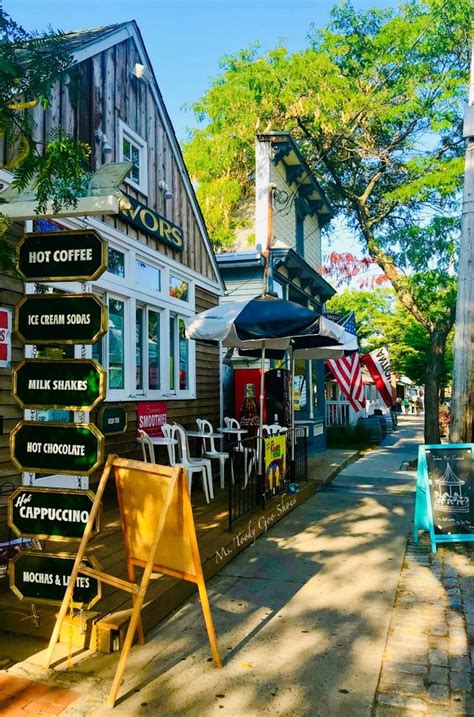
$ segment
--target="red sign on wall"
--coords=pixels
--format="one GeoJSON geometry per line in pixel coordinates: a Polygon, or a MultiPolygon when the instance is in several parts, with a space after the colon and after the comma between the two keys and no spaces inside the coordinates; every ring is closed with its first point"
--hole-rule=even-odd
{"type": "Polygon", "coordinates": [[[161,401],[156,401],[154,402],[139,402],[137,405],[137,431],[143,430],[149,435],[154,437],[163,435],[162,432],[161,427],[167,420],[167,402],[161,401]]]}
{"type": "Polygon", "coordinates": [[[12,326],[12,313],[10,309],[1,307],[0,310],[0,367],[4,368],[11,366],[11,348],[12,326]]]}

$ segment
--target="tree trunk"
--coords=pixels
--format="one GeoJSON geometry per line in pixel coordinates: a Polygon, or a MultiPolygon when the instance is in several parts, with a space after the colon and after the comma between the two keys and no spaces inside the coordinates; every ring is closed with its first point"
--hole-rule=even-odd
{"type": "Polygon", "coordinates": [[[439,418],[439,395],[441,374],[443,369],[447,335],[446,330],[435,329],[430,336],[430,355],[426,369],[425,380],[425,408],[424,439],[426,444],[435,444],[440,443],[439,418]]]}

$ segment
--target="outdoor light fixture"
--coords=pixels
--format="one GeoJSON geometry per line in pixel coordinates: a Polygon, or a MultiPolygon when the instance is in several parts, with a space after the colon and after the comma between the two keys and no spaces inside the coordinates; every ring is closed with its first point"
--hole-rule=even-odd
{"type": "Polygon", "coordinates": [[[140,80],[146,80],[146,76],[147,70],[146,66],[139,63],[135,63],[132,69],[131,74],[133,78],[140,80]]]}
{"type": "Polygon", "coordinates": [[[158,183],[158,187],[164,194],[164,199],[167,200],[171,199],[173,196],[173,194],[168,185],[164,180],[160,180],[158,183]]]}
{"type": "Polygon", "coordinates": [[[113,149],[109,142],[105,133],[100,129],[95,130],[95,137],[96,141],[101,143],[102,153],[107,155],[113,153],[113,149]]]}

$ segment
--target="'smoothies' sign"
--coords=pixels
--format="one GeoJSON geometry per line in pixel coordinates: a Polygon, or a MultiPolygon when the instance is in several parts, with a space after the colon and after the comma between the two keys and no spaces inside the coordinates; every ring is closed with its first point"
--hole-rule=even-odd
{"type": "Polygon", "coordinates": [[[89,476],[103,461],[104,436],[93,424],[71,424],[47,422],[21,421],[13,430],[10,436],[10,452],[12,460],[20,471],[45,473],[71,474],[89,476]]]}
{"type": "Polygon", "coordinates": [[[22,408],[63,408],[69,410],[78,410],[91,411],[106,395],[106,373],[98,363],[91,359],[64,359],[59,360],[41,359],[24,359],[13,371],[13,395],[22,408]]]}
{"type": "MultiPolygon", "coordinates": [[[[75,560],[74,556],[60,556],[43,553],[20,552],[10,565],[10,586],[13,592],[21,599],[33,600],[37,602],[60,604],[62,600],[67,587],[75,560]]],[[[89,576],[78,575],[73,595],[73,604],[82,605],[91,608],[101,597],[101,587],[98,580],[89,576]]],[[[85,559],[84,563],[91,567],[95,567],[95,561],[85,559]]]]}
{"type": "Polygon", "coordinates": [[[119,216],[122,220],[138,229],[162,243],[166,244],[177,251],[183,251],[183,230],[156,212],[132,197],[127,195],[127,198],[131,205],[129,209],[121,209],[119,216]]]}
{"type": "Polygon", "coordinates": [[[105,333],[107,329],[107,310],[93,294],[72,295],[66,294],[37,294],[24,296],[15,307],[15,330],[17,334],[24,343],[35,344],[92,344],[99,340],[105,333]]]}
{"type": "MultiPolygon", "coordinates": [[[[70,490],[32,487],[19,487],[8,499],[8,525],[18,537],[32,537],[62,541],[69,540],[81,539],[90,514],[95,495],[90,491],[70,490]]],[[[97,532],[98,528],[96,524],[93,534],[97,532]]]]}
{"type": "Polygon", "coordinates": [[[35,233],[27,233],[20,241],[17,246],[18,256],[18,270],[26,281],[85,281],[97,279],[105,270],[107,266],[107,250],[106,243],[95,230],[83,230],[59,231],[35,233]]]}

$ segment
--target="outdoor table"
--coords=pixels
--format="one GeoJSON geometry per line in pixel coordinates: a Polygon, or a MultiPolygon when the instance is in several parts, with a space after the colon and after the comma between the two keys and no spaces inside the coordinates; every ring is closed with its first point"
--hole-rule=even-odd
{"type": "Polygon", "coordinates": [[[150,439],[154,446],[155,445],[159,446],[166,445],[176,445],[178,441],[177,440],[177,439],[172,438],[168,438],[164,436],[150,436],[150,439]]]}
{"type": "MultiPolygon", "coordinates": [[[[217,429],[221,434],[228,435],[226,434],[231,435],[246,434],[248,433],[248,429],[240,428],[234,428],[220,427],[217,429]]],[[[240,439],[240,436],[237,437],[240,439]]]]}
{"type": "Polygon", "coordinates": [[[221,433],[215,433],[217,432],[209,433],[199,431],[187,430],[186,429],[186,433],[188,437],[193,438],[217,438],[221,439],[223,437],[221,433]]]}
{"type": "Polygon", "coordinates": [[[150,436],[150,439],[153,445],[157,447],[177,445],[178,443],[177,439],[164,436],[150,436]]]}

